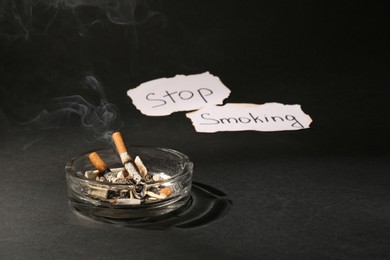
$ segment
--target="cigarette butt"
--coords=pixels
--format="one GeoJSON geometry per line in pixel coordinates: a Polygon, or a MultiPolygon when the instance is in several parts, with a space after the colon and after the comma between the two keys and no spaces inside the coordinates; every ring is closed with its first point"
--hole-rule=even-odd
{"type": "Polygon", "coordinates": [[[149,179],[147,168],[145,166],[139,156],[136,156],[136,157],[134,161],[135,164],[140,174],[145,181],[148,181],[149,179]]]}
{"type": "Polygon", "coordinates": [[[86,178],[91,179],[96,179],[97,176],[99,172],[98,170],[88,170],[90,171],[85,171],[85,174],[84,174],[86,178]]]}
{"type": "Polygon", "coordinates": [[[96,152],[93,152],[88,156],[91,162],[99,172],[99,173],[103,173],[109,169],[108,165],[104,162],[96,152]]]}
{"type": "Polygon", "coordinates": [[[116,132],[112,134],[112,138],[114,142],[116,147],[119,154],[126,153],[127,153],[127,149],[122,137],[121,133],[120,132],[116,132]]]}
{"type": "Polygon", "coordinates": [[[135,182],[136,180],[136,183],[139,183],[142,179],[141,175],[138,172],[138,171],[134,165],[133,162],[126,162],[128,163],[124,163],[126,164],[124,165],[126,169],[129,174],[129,176],[132,176],[132,180],[133,178],[135,182]]]}
{"type": "Polygon", "coordinates": [[[164,194],[168,197],[169,196],[173,193],[172,189],[168,187],[166,187],[164,188],[159,191],[160,194],[164,194]]]}

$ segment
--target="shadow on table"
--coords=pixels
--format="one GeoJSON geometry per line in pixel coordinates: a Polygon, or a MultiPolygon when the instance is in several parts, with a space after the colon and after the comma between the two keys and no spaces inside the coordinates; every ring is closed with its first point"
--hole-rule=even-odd
{"type": "MultiPolygon", "coordinates": [[[[208,185],[194,182],[192,187],[191,196],[187,203],[179,209],[161,216],[135,219],[129,220],[113,220],[105,218],[95,218],[95,220],[102,222],[114,224],[127,227],[146,229],[159,229],[180,228],[184,229],[189,228],[194,228],[208,224],[224,216],[232,205],[232,201],[226,198],[226,194],[208,185]]],[[[71,207],[72,211],[81,218],[84,219],[90,220],[92,219],[84,215],[83,215],[73,207],[71,207]]]]}

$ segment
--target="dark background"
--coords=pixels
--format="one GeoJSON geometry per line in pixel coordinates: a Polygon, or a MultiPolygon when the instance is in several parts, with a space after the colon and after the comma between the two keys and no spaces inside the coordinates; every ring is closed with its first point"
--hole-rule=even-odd
{"type": "Polygon", "coordinates": [[[0,5],[0,113],[1,212],[0,256],[10,259],[65,258],[129,258],[248,259],[302,258],[317,259],[382,259],[390,257],[389,129],[388,84],[388,10],[382,2],[362,1],[127,1],[2,1],[0,5]],[[225,193],[233,205],[222,218],[188,229],[174,227],[167,230],[123,227],[80,219],[69,210],[63,168],[68,160],[81,152],[110,145],[109,133],[120,129],[128,144],[141,144],[173,148],[187,154],[195,164],[194,181],[211,186],[225,193]],[[183,112],[164,117],[146,117],[136,110],[125,92],[148,80],[180,74],[194,74],[206,71],[218,76],[232,92],[227,102],[301,104],[303,111],[311,116],[313,121],[310,129],[291,132],[232,132],[209,134],[196,133],[183,112]]]}

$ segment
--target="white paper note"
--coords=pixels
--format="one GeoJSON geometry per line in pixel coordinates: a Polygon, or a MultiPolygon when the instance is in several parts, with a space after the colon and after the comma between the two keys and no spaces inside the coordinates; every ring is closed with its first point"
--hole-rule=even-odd
{"type": "Polygon", "coordinates": [[[208,106],[193,112],[187,113],[186,116],[191,119],[194,126],[197,132],[211,133],[221,131],[243,131],[247,130],[260,131],[274,131],[297,130],[308,128],[312,120],[309,115],[305,114],[301,109],[301,105],[286,105],[278,103],[252,104],[237,104],[229,103],[223,106],[208,106]]]}
{"type": "Polygon", "coordinates": [[[201,108],[206,105],[213,105],[222,104],[223,100],[227,98],[230,94],[230,90],[224,85],[218,77],[214,76],[208,72],[204,72],[206,73],[184,76],[186,75],[178,75],[172,78],[162,78],[146,82],[133,89],[130,89],[127,93],[138,110],[142,113],[149,116],[165,116],[178,111],[189,111],[201,108]]]}

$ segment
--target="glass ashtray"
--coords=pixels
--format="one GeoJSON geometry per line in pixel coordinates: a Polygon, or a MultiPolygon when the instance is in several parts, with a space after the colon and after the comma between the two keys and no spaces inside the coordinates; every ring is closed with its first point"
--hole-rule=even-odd
{"type": "MultiPolygon", "coordinates": [[[[70,206],[78,212],[84,215],[97,219],[128,219],[147,218],[163,215],[185,206],[189,200],[192,183],[193,164],[185,154],[171,149],[154,147],[140,146],[131,146],[127,148],[133,156],[137,156],[141,158],[148,171],[148,181],[141,184],[129,183],[125,184],[104,182],[92,178],[88,178],[87,173],[91,173],[95,170],[88,157],[90,151],[80,155],[70,160],[65,167],[69,201],[70,206]],[[166,189],[170,190],[169,196],[159,193],[162,189],[166,189]]],[[[103,148],[95,150],[111,169],[119,170],[123,168],[120,157],[113,148],[103,148]]]]}

